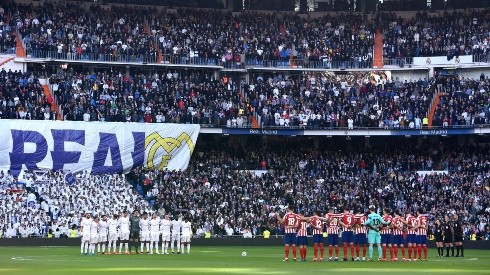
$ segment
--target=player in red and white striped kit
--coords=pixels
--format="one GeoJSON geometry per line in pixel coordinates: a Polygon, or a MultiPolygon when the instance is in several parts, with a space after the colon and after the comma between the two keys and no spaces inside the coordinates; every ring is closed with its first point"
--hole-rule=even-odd
{"type": "MultiPolygon", "coordinates": [[[[388,246],[390,254],[390,260],[393,261],[394,259],[393,249],[391,244],[392,240],[392,231],[390,226],[383,226],[381,232],[382,253],[383,255],[381,260],[386,262],[387,254],[386,247],[388,246]]],[[[383,217],[381,218],[387,222],[391,222],[392,218],[391,214],[390,216],[391,209],[387,208],[386,207],[383,211],[383,217]]]]}
{"type": "Polygon", "coordinates": [[[330,209],[328,214],[326,214],[325,218],[319,218],[322,220],[326,221],[327,223],[328,242],[329,246],[329,261],[332,261],[333,248],[335,247],[335,252],[336,254],[335,261],[338,261],[339,249],[338,244],[338,240],[340,231],[339,226],[339,220],[342,218],[343,214],[340,214],[334,213],[334,208],[330,209]]]}
{"type": "Polygon", "coordinates": [[[398,261],[398,246],[400,246],[402,253],[402,260],[404,261],[406,260],[405,255],[405,251],[404,244],[405,242],[403,236],[403,230],[404,222],[403,217],[401,217],[400,213],[397,209],[394,213],[394,217],[392,220],[393,235],[392,242],[395,257],[394,261],[398,261]]]}
{"type": "Polygon", "coordinates": [[[320,261],[323,261],[324,254],[323,233],[323,225],[324,223],[320,218],[317,211],[314,211],[312,216],[310,220],[310,225],[313,230],[312,229],[314,248],[314,256],[313,261],[317,261],[318,259],[318,249],[320,249],[320,261]]]}
{"type": "Polygon", "coordinates": [[[300,251],[301,261],[306,261],[307,247],[307,235],[308,237],[307,229],[309,226],[309,222],[305,221],[303,221],[304,219],[303,215],[300,214],[299,216],[301,220],[298,224],[297,240],[297,244],[299,247],[300,251]]]}
{"type": "Polygon", "coordinates": [[[424,259],[426,262],[428,253],[427,248],[427,218],[424,214],[424,212],[423,208],[419,208],[417,211],[417,236],[416,240],[418,253],[419,257],[419,261],[422,257],[422,250],[424,254],[424,259]]]}
{"type": "Polygon", "coordinates": [[[347,244],[350,244],[351,260],[354,261],[354,235],[353,231],[355,223],[355,217],[351,212],[350,214],[350,210],[349,206],[344,208],[344,212],[339,222],[339,223],[342,227],[342,234],[343,250],[343,254],[344,256],[343,261],[347,261],[347,244]]]}
{"type": "Polygon", "coordinates": [[[277,212],[276,216],[280,224],[284,224],[285,228],[284,242],[285,246],[285,256],[284,261],[288,261],[289,257],[289,249],[292,245],[293,255],[293,260],[296,261],[296,236],[299,223],[301,219],[300,216],[294,213],[294,208],[291,204],[288,208],[288,212],[282,219],[277,212]]]}
{"type": "MultiPolygon", "coordinates": [[[[407,225],[407,234],[408,254],[408,261],[411,261],[412,253],[412,248],[415,247],[416,243],[416,239],[417,229],[416,231],[417,225],[417,219],[414,217],[412,215],[408,210],[406,213],[406,219],[404,223],[407,225]]],[[[417,251],[418,250],[414,249],[414,261],[416,261],[417,257],[417,251]]]]}
{"type": "Polygon", "coordinates": [[[367,250],[367,228],[363,225],[367,220],[367,216],[361,213],[362,214],[357,214],[355,215],[356,221],[355,233],[356,255],[356,261],[360,261],[360,247],[362,244],[363,248],[363,255],[362,260],[365,261],[366,254],[367,250]]]}

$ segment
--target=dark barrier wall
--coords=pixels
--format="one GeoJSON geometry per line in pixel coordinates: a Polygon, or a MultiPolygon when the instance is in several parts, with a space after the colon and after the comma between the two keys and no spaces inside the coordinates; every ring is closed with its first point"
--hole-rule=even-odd
{"type": "MultiPolygon", "coordinates": [[[[192,239],[192,245],[195,246],[278,246],[278,247],[283,245],[283,240],[280,238],[269,238],[271,239],[255,238],[248,239],[240,238],[216,238],[212,239],[199,238],[195,239],[192,239]]],[[[8,239],[4,238],[0,240],[0,246],[80,246],[80,238],[22,238],[8,239]]],[[[490,249],[490,241],[465,241],[464,243],[465,249],[490,249]]],[[[436,244],[432,241],[428,241],[428,245],[430,248],[434,248],[436,244]]],[[[312,244],[311,238],[309,238],[309,243],[312,244]]]]}

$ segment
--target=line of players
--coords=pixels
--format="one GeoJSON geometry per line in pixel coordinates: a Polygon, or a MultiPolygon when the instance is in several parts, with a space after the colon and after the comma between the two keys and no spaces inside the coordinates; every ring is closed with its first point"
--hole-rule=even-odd
{"type": "Polygon", "coordinates": [[[92,218],[90,213],[86,213],[85,217],[82,218],[80,230],[81,236],[81,255],[95,255],[96,247],[99,254],[106,254],[105,248],[107,243],[107,254],[123,254],[122,249],[124,244],[124,254],[131,254],[131,248],[134,244],[136,254],[142,254],[146,247],[146,254],[153,254],[153,249],[158,254],[169,254],[169,245],[170,243],[171,253],[174,254],[174,244],[176,243],[177,253],[184,252],[186,246],[189,255],[192,232],[191,223],[185,218],[180,217],[176,220],[170,220],[169,215],[165,215],[164,219],[160,219],[155,212],[149,219],[147,212],[143,213],[142,218],[139,217],[139,213],[136,209],[131,216],[128,215],[128,211],[124,211],[121,216],[114,214],[111,219],[107,219],[107,215],[101,215],[101,218],[96,216],[92,218]],[[119,251],[117,251],[117,243],[119,240],[119,251]],[[161,253],[159,251],[159,245],[161,242],[161,253]],[[138,243],[141,247],[138,253],[138,243]]]}
{"type": "MultiPolygon", "coordinates": [[[[288,206],[288,213],[281,218],[277,213],[278,221],[284,225],[285,233],[284,239],[285,243],[285,256],[284,261],[288,261],[291,247],[293,254],[293,261],[297,260],[297,246],[299,246],[301,261],[306,261],[307,249],[307,228],[312,228],[314,248],[314,256],[313,261],[324,261],[324,247],[323,236],[325,223],[327,236],[329,261],[339,261],[339,234],[342,238],[343,250],[343,260],[348,262],[348,245],[350,249],[350,257],[352,261],[360,261],[360,249],[363,248],[362,261],[366,260],[367,229],[364,225],[367,220],[367,214],[359,213],[354,215],[347,206],[342,213],[335,213],[334,208],[330,209],[326,215],[322,218],[316,210],[311,217],[305,217],[301,214],[294,213],[294,206],[288,206]],[[332,256],[335,249],[335,258],[332,256]],[[318,259],[318,250],[321,254],[318,259]]],[[[409,212],[405,213],[405,217],[397,210],[392,214],[390,209],[384,209],[382,219],[390,224],[381,228],[381,254],[378,260],[387,261],[387,249],[390,254],[390,261],[398,261],[398,250],[400,247],[403,261],[427,260],[427,231],[428,221],[422,209],[418,209],[415,217],[409,212]],[[405,250],[405,244],[407,244],[408,256],[405,250]],[[406,239],[403,237],[406,230],[406,239]]]]}

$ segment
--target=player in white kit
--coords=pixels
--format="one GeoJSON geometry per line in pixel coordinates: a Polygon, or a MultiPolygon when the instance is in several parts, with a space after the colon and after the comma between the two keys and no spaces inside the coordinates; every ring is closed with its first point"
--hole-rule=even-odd
{"type": "Polygon", "coordinates": [[[182,223],[182,228],[181,226],[182,234],[182,245],[181,250],[183,255],[185,252],[184,253],[185,249],[184,248],[187,244],[187,254],[190,254],[190,245],[192,233],[191,223],[187,217],[186,217],[182,223]]]}
{"type": "Polygon", "coordinates": [[[123,216],[119,218],[118,223],[119,221],[120,239],[119,254],[123,254],[121,253],[123,242],[125,246],[125,254],[130,254],[128,251],[128,245],[130,230],[130,224],[129,219],[128,212],[126,209],[123,213],[123,216]]]}
{"type": "Polygon", "coordinates": [[[141,218],[139,223],[141,232],[140,241],[141,239],[141,248],[140,250],[142,254],[144,245],[146,248],[146,252],[149,253],[150,234],[149,227],[150,222],[148,218],[148,214],[145,212],[144,211],[143,216],[142,220],[141,218]]]}
{"type": "Polygon", "coordinates": [[[108,233],[108,228],[107,217],[104,213],[102,216],[102,218],[99,222],[99,238],[97,246],[97,253],[100,254],[102,249],[102,254],[105,254],[105,249],[107,241],[108,233]]]}
{"type": "Polygon", "coordinates": [[[152,218],[150,221],[150,254],[153,254],[153,250],[154,246],[156,250],[156,254],[160,254],[158,249],[159,245],[160,233],[160,219],[155,212],[152,214],[152,218]]]}
{"type": "Polygon", "coordinates": [[[177,242],[177,252],[179,255],[180,251],[181,239],[180,235],[182,220],[180,216],[179,216],[178,220],[173,220],[172,222],[171,241],[171,249],[172,255],[174,252],[174,243],[177,242]]]}
{"type": "Polygon", "coordinates": [[[87,255],[89,250],[90,240],[90,229],[92,220],[91,218],[91,214],[87,212],[85,216],[85,217],[82,218],[80,225],[80,229],[82,237],[81,240],[81,255],[87,255]]]}
{"type": "Polygon", "coordinates": [[[116,248],[117,248],[116,244],[118,237],[118,225],[119,223],[117,219],[118,218],[117,214],[114,214],[112,218],[107,222],[108,230],[108,253],[106,254],[111,254],[111,246],[113,249],[113,254],[117,254],[116,248]]]}
{"type": "Polygon", "coordinates": [[[168,214],[166,214],[160,224],[160,230],[162,238],[162,254],[169,254],[168,251],[169,244],[171,240],[171,231],[172,223],[170,219],[168,214]]]}
{"type": "Polygon", "coordinates": [[[95,255],[95,247],[99,240],[98,234],[99,224],[99,217],[95,216],[91,223],[90,230],[90,250],[89,255],[95,255]]]}

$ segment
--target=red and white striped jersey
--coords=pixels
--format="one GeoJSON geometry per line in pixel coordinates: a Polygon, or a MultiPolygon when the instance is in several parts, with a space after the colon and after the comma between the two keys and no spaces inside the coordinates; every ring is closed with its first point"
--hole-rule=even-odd
{"type": "Polygon", "coordinates": [[[339,219],[341,219],[342,215],[343,214],[333,214],[329,213],[325,215],[328,220],[329,218],[328,222],[327,233],[330,234],[338,234],[340,233],[339,224],[339,219]]]}
{"type": "MultiPolygon", "coordinates": [[[[427,217],[422,215],[421,215],[417,217],[417,224],[424,227],[427,227],[427,217]]],[[[418,228],[417,231],[417,235],[427,235],[427,229],[422,228],[418,228]]]]}
{"type": "Polygon", "coordinates": [[[395,217],[392,219],[393,231],[393,235],[403,235],[403,218],[401,217],[395,217]]]}
{"type": "Polygon", "coordinates": [[[285,229],[285,233],[297,233],[297,229],[300,219],[298,215],[294,213],[289,213],[284,216],[285,229]]]}
{"type": "MultiPolygon", "coordinates": [[[[384,234],[392,234],[391,229],[389,226],[385,225],[382,228],[381,232],[379,233],[384,234]]],[[[388,223],[392,221],[392,216],[388,214],[382,217],[384,221],[388,222],[388,223]]]]}
{"type": "Polygon", "coordinates": [[[406,216],[407,228],[407,234],[417,234],[417,230],[410,229],[412,228],[416,226],[417,226],[417,219],[415,217],[411,216],[407,217],[406,216]]]}
{"type": "Polygon", "coordinates": [[[302,221],[300,222],[299,223],[298,229],[297,236],[303,237],[308,236],[307,231],[308,226],[309,228],[309,223],[307,222],[302,221]]]}
{"type": "Polygon", "coordinates": [[[322,229],[319,229],[313,228],[312,233],[313,235],[322,234],[323,234],[323,221],[322,221],[315,216],[310,222],[310,223],[312,227],[317,227],[322,229]]]}
{"type": "Polygon", "coordinates": [[[343,213],[342,216],[341,220],[344,225],[343,227],[342,225],[342,230],[345,231],[353,231],[353,227],[356,221],[354,215],[349,213],[343,213]]]}
{"type": "Polygon", "coordinates": [[[367,216],[366,216],[362,214],[358,214],[356,215],[355,216],[356,220],[356,224],[355,233],[358,234],[366,234],[367,232],[367,228],[362,224],[367,221],[367,216]]]}

